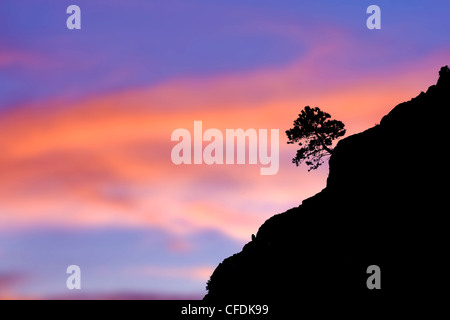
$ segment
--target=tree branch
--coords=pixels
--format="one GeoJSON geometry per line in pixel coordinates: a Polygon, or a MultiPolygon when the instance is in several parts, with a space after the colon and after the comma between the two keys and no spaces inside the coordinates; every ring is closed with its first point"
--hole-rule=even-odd
{"type": "Polygon", "coordinates": [[[333,149],[328,148],[325,144],[322,137],[316,132],[314,132],[319,141],[324,149],[325,150],[329,153],[331,154],[333,153],[333,149]]]}

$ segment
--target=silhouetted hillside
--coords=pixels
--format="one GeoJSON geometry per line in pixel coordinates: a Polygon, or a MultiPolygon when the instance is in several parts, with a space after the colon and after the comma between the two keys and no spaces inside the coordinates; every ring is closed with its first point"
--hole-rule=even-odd
{"type": "Polygon", "coordinates": [[[436,294],[447,276],[448,236],[448,204],[447,199],[449,110],[450,106],[450,73],[448,67],[442,67],[438,82],[411,100],[400,104],[382,118],[380,124],[360,133],[341,140],[337,145],[329,162],[329,175],[326,188],[297,207],[271,217],[260,227],[254,240],[245,245],[242,251],[226,259],[216,268],[208,284],[209,292],[204,299],[211,302],[243,300],[260,302],[288,300],[297,302],[296,307],[301,308],[306,299],[318,299],[323,302],[340,301],[350,305],[356,301],[377,301],[381,299],[420,298],[436,294]],[[381,269],[381,290],[369,290],[365,284],[369,275],[366,271],[369,265],[378,265],[381,269]]]}

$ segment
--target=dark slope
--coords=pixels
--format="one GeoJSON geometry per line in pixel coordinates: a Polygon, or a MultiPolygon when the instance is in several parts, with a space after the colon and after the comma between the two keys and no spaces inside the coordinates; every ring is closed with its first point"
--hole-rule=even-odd
{"type": "Polygon", "coordinates": [[[445,287],[443,282],[449,270],[445,261],[449,254],[448,245],[447,198],[448,166],[448,144],[450,96],[450,71],[442,67],[437,85],[433,85],[410,101],[400,104],[381,120],[380,124],[363,132],[341,140],[337,145],[329,163],[330,170],[326,188],[297,207],[272,217],[260,227],[255,239],[244,246],[242,251],[226,259],[216,268],[208,284],[208,293],[204,299],[209,302],[250,301],[259,302],[293,300],[301,305],[305,298],[323,301],[343,301],[350,303],[355,301],[391,298],[423,297],[435,294],[438,289],[445,287]],[[368,265],[378,265],[381,269],[381,290],[368,290],[366,284],[368,276],[366,272],[368,265]]]}

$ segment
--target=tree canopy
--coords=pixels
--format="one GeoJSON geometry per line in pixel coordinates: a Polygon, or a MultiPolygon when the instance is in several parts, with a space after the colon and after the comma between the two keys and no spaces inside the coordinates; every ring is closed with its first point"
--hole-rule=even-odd
{"type": "Polygon", "coordinates": [[[298,166],[304,161],[309,167],[308,171],[317,169],[323,162],[323,158],[332,154],[333,150],[332,144],[334,140],[345,135],[346,131],[344,128],[345,125],[340,121],[330,119],[331,115],[321,110],[317,107],[313,108],[306,106],[301,112],[298,117],[293,123],[294,127],[285,132],[289,140],[287,143],[290,144],[298,143],[301,148],[297,151],[296,155],[291,161],[298,166]]]}

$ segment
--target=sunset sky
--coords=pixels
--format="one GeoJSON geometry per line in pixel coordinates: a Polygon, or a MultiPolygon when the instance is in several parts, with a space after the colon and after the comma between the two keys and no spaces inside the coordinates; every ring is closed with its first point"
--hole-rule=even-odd
{"type": "Polygon", "coordinates": [[[95,0],[1,0],[0,5],[0,298],[69,298],[78,295],[97,297],[113,294],[142,294],[152,298],[168,296],[202,298],[209,275],[223,259],[239,251],[266,219],[299,204],[325,187],[328,170],[327,164],[308,174],[306,167],[296,167],[291,161],[297,146],[286,144],[285,132],[305,105],[318,106],[346,124],[347,136],[373,126],[398,103],[411,99],[437,81],[439,67],[450,64],[450,1],[375,1],[223,0],[95,0]],[[202,121],[204,129],[280,129],[280,165],[278,175],[260,176],[260,165],[174,165],[171,160],[171,134],[175,129],[185,128],[193,132],[194,121],[202,121]],[[79,265],[82,273],[82,289],[76,292],[66,289],[66,267],[73,264],[79,265]],[[71,3],[81,7],[81,30],[68,30],[66,9],[71,3]],[[371,3],[381,7],[381,30],[368,30],[366,9],[371,3]]]}

